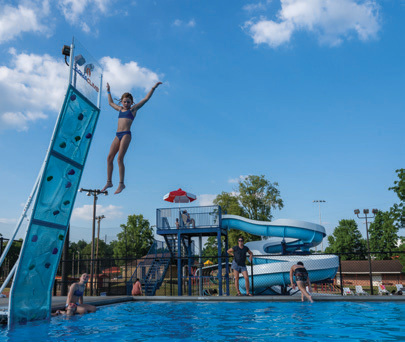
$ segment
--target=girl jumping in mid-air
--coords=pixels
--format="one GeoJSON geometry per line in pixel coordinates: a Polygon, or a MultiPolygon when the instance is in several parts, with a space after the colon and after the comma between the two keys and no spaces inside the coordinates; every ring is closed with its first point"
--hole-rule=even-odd
{"type": "Polygon", "coordinates": [[[109,85],[107,82],[107,89],[108,99],[110,106],[119,111],[117,133],[111,145],[107,160],[107,182],[102,191],[104,191],[108,188],[113,187],[112,180],[113,166],[113,162],[116,155],[118,153],[117,161],[119,168],[119,174],[120,180],[119,185],[115,192],[116,195],[121,192],[125,187],[124,182],[125,168],[123,160],[131,140],[131,133],[130,129],[134,119],[135,119],[137,112],[151,97],[155,90],[163,82],[158,82],[152,88],[143,100],[138,103],[134,104],[133,98],[130,93],[124,93],[122,96],[120,101],[122,106],[115,104],[112,98],[109,85]]]}

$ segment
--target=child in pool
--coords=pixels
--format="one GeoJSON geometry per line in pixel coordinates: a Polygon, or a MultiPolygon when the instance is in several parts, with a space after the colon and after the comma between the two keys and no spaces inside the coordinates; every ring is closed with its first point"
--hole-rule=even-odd
{"type": "Polygon", "coordinates": [[[115,104],[112,98],[110,90],[110,86],[107,82],[107,90],[109,105],[119,112],[118,121],[118,126],[116,136],[111,145],[107,160],[107,182],[102,191],[104,191],[108,188],[113,187],[112,180],[113,166],[113,162],[116,155],[118,153],[117,161],[119,168],[119,176],[120,178],[119,185],[114,194],[120,193],[125,187],[124,180],[125,172],[125,168],[123,160],[131,140],[131,133],[130,129],[138,111],[151,97],[156,89],[163,82],[157,82],[144,99],[137,103],[134,103],[132,95],[128,93],[123,94],[120,101],[122,106],[115,104]]]}

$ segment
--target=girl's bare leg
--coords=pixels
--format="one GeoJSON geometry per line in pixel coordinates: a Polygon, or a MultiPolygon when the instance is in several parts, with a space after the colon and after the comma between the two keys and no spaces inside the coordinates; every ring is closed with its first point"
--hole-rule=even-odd
{"type": "Polygon", "coordinates": [[[124,158],[128,148],[131,141],[131,135],[127,134],[122,139],[119,147],[118,158],[117,156],[117,161],[119,168],[119,172],[120,180],[119,185],[117,189],[114,194],[118,194],[119,193],[124,189],[125,189],[124,179],[125,175],[125,171],[124,158]]]}
{"type": "Polygon", "coordinates": [[[101,191],[105,191],[106,189],[111,187],[113,186],[112,182],[113,164],[113,163],[115,156],[118,152],[120,147],[120,143],[119,138],[115,137],[111,145],[109,153],[107,159],[107,182],[105,186],[101,191]]]}
{"type": "Polygon", "coordinates": [[[305,284],[307,284],[301,281],[297,281],[297,285],[301,292],[302,300],[303,302],[304,297],[302,296],[304,296],[311,302],[313,302],[311,295],[306,291],[305,284]]]}
{"type": "Polygon", "coordinates": [[[237,292],[238,295],[240,295],[239,282],[239,272],[238,272],[234,270],[234,274],[235,288],[237,292]]]}

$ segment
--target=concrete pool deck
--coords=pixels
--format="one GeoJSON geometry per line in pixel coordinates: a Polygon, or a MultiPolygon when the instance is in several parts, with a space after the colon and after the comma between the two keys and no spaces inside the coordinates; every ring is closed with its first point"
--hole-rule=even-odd
{"type": "MultiPolygon", "coordinates": [[[[102,306],[114,304],[131,301],[150,302],[230,302],[244,302],[248,301],[263,302],[296,302],[300,301],[300,295],[294,295],[292,296],[205,296],[201,297],[197,296],[115,296],[90,296],[84,297],[84,303],[91,304],[97,306],[102,306]]],[[[389,295],[382,296],[377,294],[373,296],[369,295],[357,296],[353,295],[347,296],[336,295],[316,294],[311,295],[315,301],[342,302],[405,302],[405,296],[389,295]]],[[[52,311],[65,308],[66,296],[54,296],[52,299],[52,311]]],[[[0,298],[0,310],[8,310],[8,298],[0,298]]]]}
{"type": "MultiPolygon", "coordinates": [[[[248,301],[263,302],[300,302],[300,295],[299,295],[287,296],[205,296],[201,297],[197,296],[119,296],[90,296],[84,297],[84,303],[91,304],[97,306],[103,306],[132,301],[147,302],[234,302],[244,302],[248,301]]],[[[382,296],[380,295],[366,295],[360,296],[352,295],[346,296],[336,295],[316,294],[311,295],[315,301],[340,302],[405,302],[405,296],[389,295],[382,296]]],[[[52,299],[52,311],[65,308],[66,296],[54,296],[52,299]]],[[[0,310],[8,310],[8,298],[0,298],[0,310]]]]}

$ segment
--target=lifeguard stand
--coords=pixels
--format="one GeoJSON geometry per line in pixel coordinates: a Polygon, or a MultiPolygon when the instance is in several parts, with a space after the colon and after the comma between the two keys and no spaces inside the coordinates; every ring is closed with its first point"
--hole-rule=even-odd
{"type": "Polygon", "coordinates": [[[200,206],[198,207],[189,207],[167,208],[157,209],[156,226],[157,234],[163,236],[173,258],[177,258],[178,296],[182,296],[182,282],[183,278],[182,271],[182,267],[187,261],[188,267],[188,295],[192,296],[191,279],[191,267],[193,263],[192,238],[199,237],[199,261],[198,265],[199,271],[199,295],[203,297],[203,277],[202,270],[203,266],[202,259],[202,237],[216,236],[218,243],[218,295],[222,297],[222,281],[223,259],[225,262],[225,267],[226,295],[229,295],[229,272],[228,257],[221,255],[221,237],[225,236],[225,249],[228,250],[228,232],[226,228],[223,228],[221,223],[222,215],[220,206],[200,206]]]}

